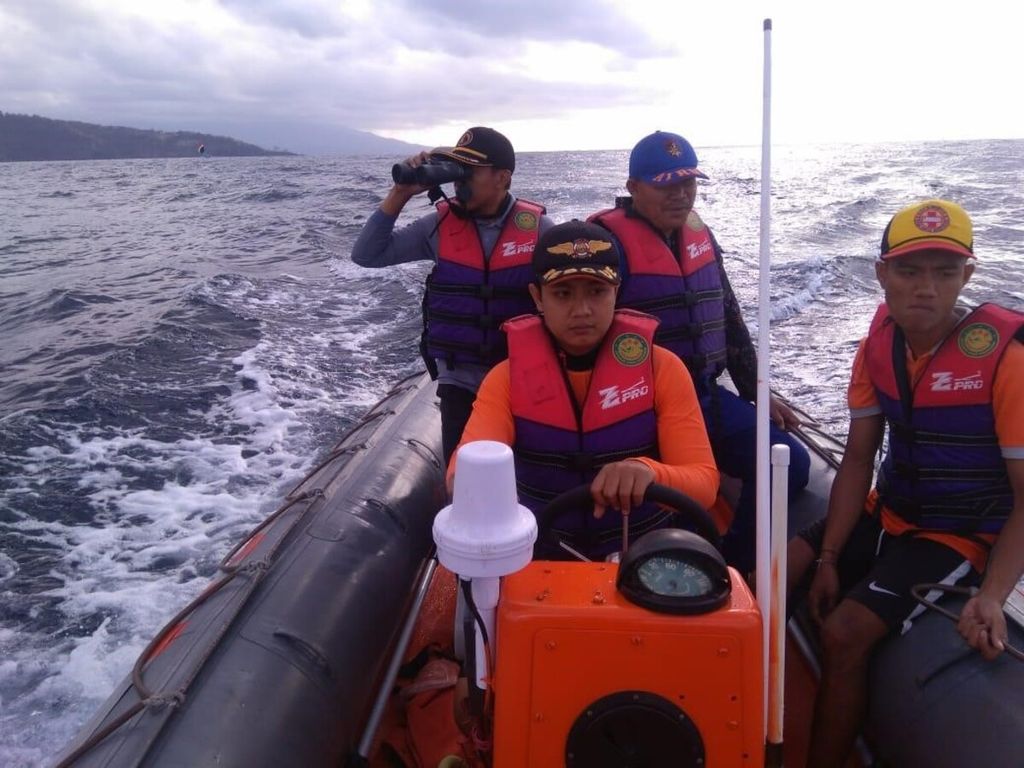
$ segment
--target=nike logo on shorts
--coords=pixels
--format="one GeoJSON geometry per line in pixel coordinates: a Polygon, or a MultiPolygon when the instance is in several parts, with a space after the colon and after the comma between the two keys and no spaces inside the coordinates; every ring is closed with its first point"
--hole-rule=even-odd
{"type": "Polygon", "coordinates": [[[873,581],[868,584],[868,589],[874,592],[885,594],[897,597],[901,597],[898,593],[885,588],[878,585],[876,581],[873,581]]]}

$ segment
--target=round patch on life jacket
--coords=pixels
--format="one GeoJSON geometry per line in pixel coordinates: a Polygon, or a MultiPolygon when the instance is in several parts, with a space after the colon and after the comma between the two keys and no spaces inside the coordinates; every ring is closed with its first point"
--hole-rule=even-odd
{"type": "Polygon", "coordinates": [[[972,323],[961,331],[958,338],[958,347],[963,354],[973,358],[978,358],[986,356],[995,350],[999,342],[999,335],[997,330],[991,325],[984,323],[972,323]]]}
{"type": "Polygon", "coordinates": [[[613,356],[620,364],[631,367],[639,365],[646,361],[650,353],[648,341],[636,333],[624,333],[616,337],[612,345],[613,356]]]}
{"type": "Polygon", "coordinates": [[[517,228],[524,231],[532,231],[537,229],[538,225],[538,218],[533,212],[527,211],[521,211],[515,214],[514,223],[517,228]]]}

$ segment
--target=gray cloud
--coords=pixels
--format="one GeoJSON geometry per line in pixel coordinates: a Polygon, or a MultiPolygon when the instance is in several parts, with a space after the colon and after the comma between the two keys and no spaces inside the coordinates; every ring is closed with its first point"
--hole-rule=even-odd
{"type": "Polygon", "coordinates": [[[305,0],[218,0],[221,6],[243,21],[266,26],[278,32],[290,32],[309,39],[346,37],[354,31],[340,12],[341,3],[318,3],[305,0]]]}
{"type": "Polygon", "coordinates": [[[467,2],[463,0],[434,0],[424,3],[413,0],[400,0],[400,4],[411,14],[423,16],[437,34],[443,35],[445,30],[453,29],[469,33],[485,40],[510,41],[513,45],[525,39],[548,42],[573,41],[594,44],[633,59],[668,55],[674,51],[654,40],[622,10],[623,5],[599,0],[564,0],[554,3],[549,0],[493,0],[489,2],[467,2]]]}
{"type": "Polygon", "coordinates": [[[186,19],[157,20],[142,13],[142,3],[127,12],[82,0],[6,0],[0,8],[0,27],[10,30],[0,51],[0,110],[132,126],[212,131],[227,125],[247,136],[266,135],[268,126],[283,126],[271,139],[275,145],[289,147],[285,125],[346,126],[359,129],[410,130],[447,121],[492,122],[543,117],[610,104],[644,103],[661,95],[651,87],[607,83],[599,87],[557,80],[540,82],[510,64],[527,43],[582,43],[603,51],[615,71],[629,71],[631,59],[664,54],[627,16],[598,1],[567,0],[555,8],[540,0],[482,3],[388,1],[372,3],[370,16],[354,24],[336,0],[220,0],[186,19]]]}
{"type": "MultiPolygon", "coordinates": [[[[576,116],[626,109],[648,121],[690,120],[680,108],[704,110],[698,123],[713,142],[756,140],[759,117],[760,23],[748,11],[724,6],[661,5],[653,0],[475,0],[161,0],[0,0],[0,110],[109,124],[216,132],[305,151],[290,138],[300,126],[325,137],[340,126],[414,136],[440,125],[545,120],[544,128],[576,116]],[[553,62],[538,72],[540,55],[553,62]]],[[[845,18],[839,35],[829,6],[809,3],[777,19],[776,78],[777,139],[785,141],[1020,135],[1020,119],[1000,73],[1015,71],[1016,32],[1024,21],[1024,10],[992,2],[948,23],[949,13],[920,14],[913,6],[879,2],[845,18]],[[915,73],[923,66],[951,93],[970,93],[971,109],[951,112],[925,88],[895,89],[894,72],[915,73]],[[959,50],[965,40],[983,40],[967,57],[934,57],[935,50],[959,50]],[[864,40],[886,56],[864,57],[864,40]]]]}

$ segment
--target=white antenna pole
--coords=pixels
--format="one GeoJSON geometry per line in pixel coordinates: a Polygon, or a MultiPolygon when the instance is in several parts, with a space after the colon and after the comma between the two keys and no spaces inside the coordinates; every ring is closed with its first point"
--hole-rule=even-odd
{"type": "Polygon", "coordinates": [[[771,185],[770,178],[771,34],[771,19],[764,19],[763,112],[760,206],[760,261],[758,310],[757,397],[756,408],[757,430],[756,473],[756,583],[757,599],[763,620],[764,673],[765,677],[763,708],[767,716],[769,626],[770,602],[770,528],[769,443],[770,354],[769,341],[770,319],[770,203],[771,185]]]}

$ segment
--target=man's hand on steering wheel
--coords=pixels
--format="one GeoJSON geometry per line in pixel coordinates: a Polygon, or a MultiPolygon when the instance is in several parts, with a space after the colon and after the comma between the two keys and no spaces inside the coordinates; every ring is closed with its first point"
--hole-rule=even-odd
{"type": "Polygon", "coordinates": [[[594,501],[594,518],[599,519],[604,515],[606,508],[610,506],[620,509],[623,516],[628,516],[632,508],[640,505],[648,488],[655,480],[655,473],[645,462],[630,459],[604,465],[591,484],[591,491],[594,501]]]}
{"type": "MultiPolygon", "coordinates": [[[[617,465],[630,465],[615,470],[616,464],[605,467],[609,473],[629,473],[632,486],[641,481],[643,490],[637,492],[648,502],[658,504],[675,514],[675,523],[694,532],[717,548],[720,548],[720,537],[714,522],[707,512],[697,501],[676,489],[653,482],[636,466],[647,468],[643,462],[635,460],[626,460],[617,465]]],[[[536,515],[539,530],[538,547],[542,550],[561,552],[565,547],[552,523],[561,515],[584,512],[590,503],[595,503],[594,483],[599,482],[604,487],[601,473],[593,483],[576,486],[551,499],[536,515]]],[[[634,509],[633,492],[627,492],[624,503],[618,493],[607,498],[602,490],[602,515],[604,507],[624,505],[634,509]]],[[[539,559],[546,559],[542,553],[539,559]]]]}

